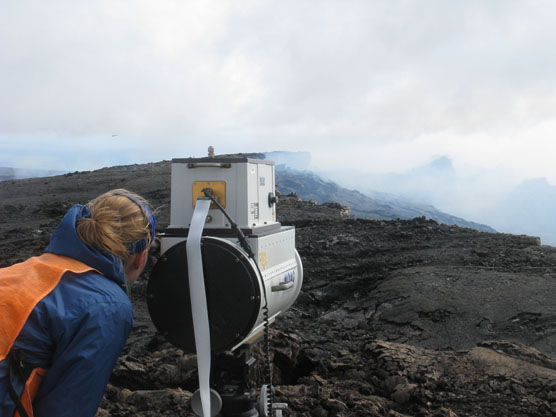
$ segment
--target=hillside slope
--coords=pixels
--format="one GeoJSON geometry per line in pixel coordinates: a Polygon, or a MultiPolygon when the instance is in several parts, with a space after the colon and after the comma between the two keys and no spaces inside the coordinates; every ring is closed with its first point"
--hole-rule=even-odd
{"type": "Polygon", "coordinates": [[[370,196],[355,190],[349,190],[308,171],[300,171],[278,166],[276,170],[276,178],[277,188],[283,193],[290,193],[294,192],[304,199],[316,201],[320,203],[329,202],[337,202],[349,207],[353,217],[376,219],[410,219],[423,216],[445,224],[471,228],[487,232],[496,232],[493,228],[486,225],[465,220],[445,213],[437,209],[432,205],[420,204],[411,201],[391,194],[375,192],[370,196]]]}

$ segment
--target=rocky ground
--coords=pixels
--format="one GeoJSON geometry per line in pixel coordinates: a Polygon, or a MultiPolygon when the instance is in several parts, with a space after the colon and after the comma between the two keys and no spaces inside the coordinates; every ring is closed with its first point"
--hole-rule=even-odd
{"type": "MultiPolygon", "coordinates": [[[[283,196],[277,209],[282,223],[296,226],[297,246],[305,266],[304,288],[295,305],[274,323],[271,332],[276,400],[289,403],[288,416],[556,416],[556,307],[552,294],[556,294],[556,248],[541,246],[537,238],[479,232],[454,226],[441,225],[426,219],[378,221],[349,218],[344,207],[334,204],[321,205],[283,196]]],[[[0,268],[41,253],[54,227],[72,203],[83,203],[109,189],[124,187],[146,196],[159,210],[159,231],[168,223],[170,191],[170,163],[163,163],[118,167],[46,178],[0,182],[0,268]]],[[[146,310],[145,295],[149,269],[156,260],[154,253],[144,278],[135,285],[132,293],[137,322],[108,386],[97,416],[190,416],[189,398],[196,387],[195,357],[184,354],[157,335],[146,310]]]]}

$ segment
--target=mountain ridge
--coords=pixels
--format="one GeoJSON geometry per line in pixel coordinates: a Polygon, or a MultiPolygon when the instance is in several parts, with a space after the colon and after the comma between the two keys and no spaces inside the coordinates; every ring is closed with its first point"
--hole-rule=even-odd
{"type": "Polygon", "coordinates": [[[410,219],[423,216],[441,223],[466,227],[486,232],[496,232],[496,230],[487,225],[466,220],[443,212],[430,205],[411,202],[400,197],[392,196],[385,193],[375,193],[375,199],[356,190],[350,190],[309,171],[300,171],[278,165],[276,171],[276,182],[278,190],[282,193],[295,193],[304,199],[313,200],[319,203],[336,202],[348,206],[351,214],[355,217],[389,220],[396,219],[410,219]]]}
{"type": "MultiPolygon", "coordinates": [[[[397,219],[410,219],[423,216],[441,223],[466,227],[486,232],[496,232],[496,230],[487,225],[466,220],[443,212],[430,205],[413,202],[402,197],[379,192],[375,192],[373,196],[366,195],[359,191],[348,189],[313,172],[305,170],[298,170],[288,167],[283,159],[281,164],[276,165],[276,182],[278,190],[283,194],[295,193],[304,200],[313,200],[319,203],[338,203],[349,207],[351,216],[372,219],[386,220],[397,219]]],[[[259,159],[266,159],[267,156],[286,154],[286,152],[274,152],[270,153],[245,153],[239,155],[259,159]]],[[[299,152],[296,156],[301,166],[307,165],[311,154],[299,152]]],[[[119,167],[124,170],[131,169],[135,166],[170,163],[167,160],[148,164],[139,164],[119,167]]],[[[38,175],[34,177],[47,178],[50,175],[38,175]]],[[[46,170],[35,170],[43,173],[54,172],[46,170]]],[[[235,155],[219,155],[223,157],[239,156],[235,155]]],[[[66,173],[59,172],[56,174],[71,175],[66,173]]],[[[109,167],[104,169],[114,169],[118,167],[109,167]]],[[[0,181],[2,178],[2,171],[0,171],[0,181]]]]}

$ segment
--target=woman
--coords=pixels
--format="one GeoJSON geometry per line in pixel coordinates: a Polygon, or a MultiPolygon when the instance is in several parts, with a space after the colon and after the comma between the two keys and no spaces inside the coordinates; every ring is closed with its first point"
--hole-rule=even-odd
{"type": "Polygon", "coordinates": [[[155,235],[155,217],[147,202],[138,195],[123,189],[108,191],[85,205],[75,204],[67,213],[53,234],[44,254],[7,268],[0,269],[0,416],[94,416],[116,361],[132,328],[133,310],[126,291],[142,272],[147,261],[149,248],[155,235]]]}

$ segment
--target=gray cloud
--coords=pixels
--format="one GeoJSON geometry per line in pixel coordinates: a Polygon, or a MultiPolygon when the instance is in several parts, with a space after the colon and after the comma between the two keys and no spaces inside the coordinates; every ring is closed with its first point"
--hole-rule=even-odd
{"type": "Polygon", "coordinates": [[[436,1],[422,2],[402,1],[374,2],[362,1],[271,1],[183,2],[113,1],[85,2],[57,0],[51,2],[25,1],[3,3],[0,7],[0,141],[12,141],[10,156],[40,148],[46,134],[56,138],[48,153],[62,152],[60,142],[86,148],[88,158],[98,157],[110,149],[134,149],[141,159],[204,152],[208,141],[223,151],[302,149],[340,157],[344,149],[360,149],[360,159],[372,160],[372,149],[392,143],[429,143],[428,155],[438,154],[440,139],[427,141],[422,137],[437,136],[452,142],[455,160],[455,149],[467,149],[461,144],[478,136],[493,146],[511,134],[516,146],[527,147],[528,136],[537,126],[554,121],[556,56],[550,47],[556,39],[552,18],[556,7],[551,1],[436,1]],[[109,138],[118,133],[119,143],[109,138]]]}

